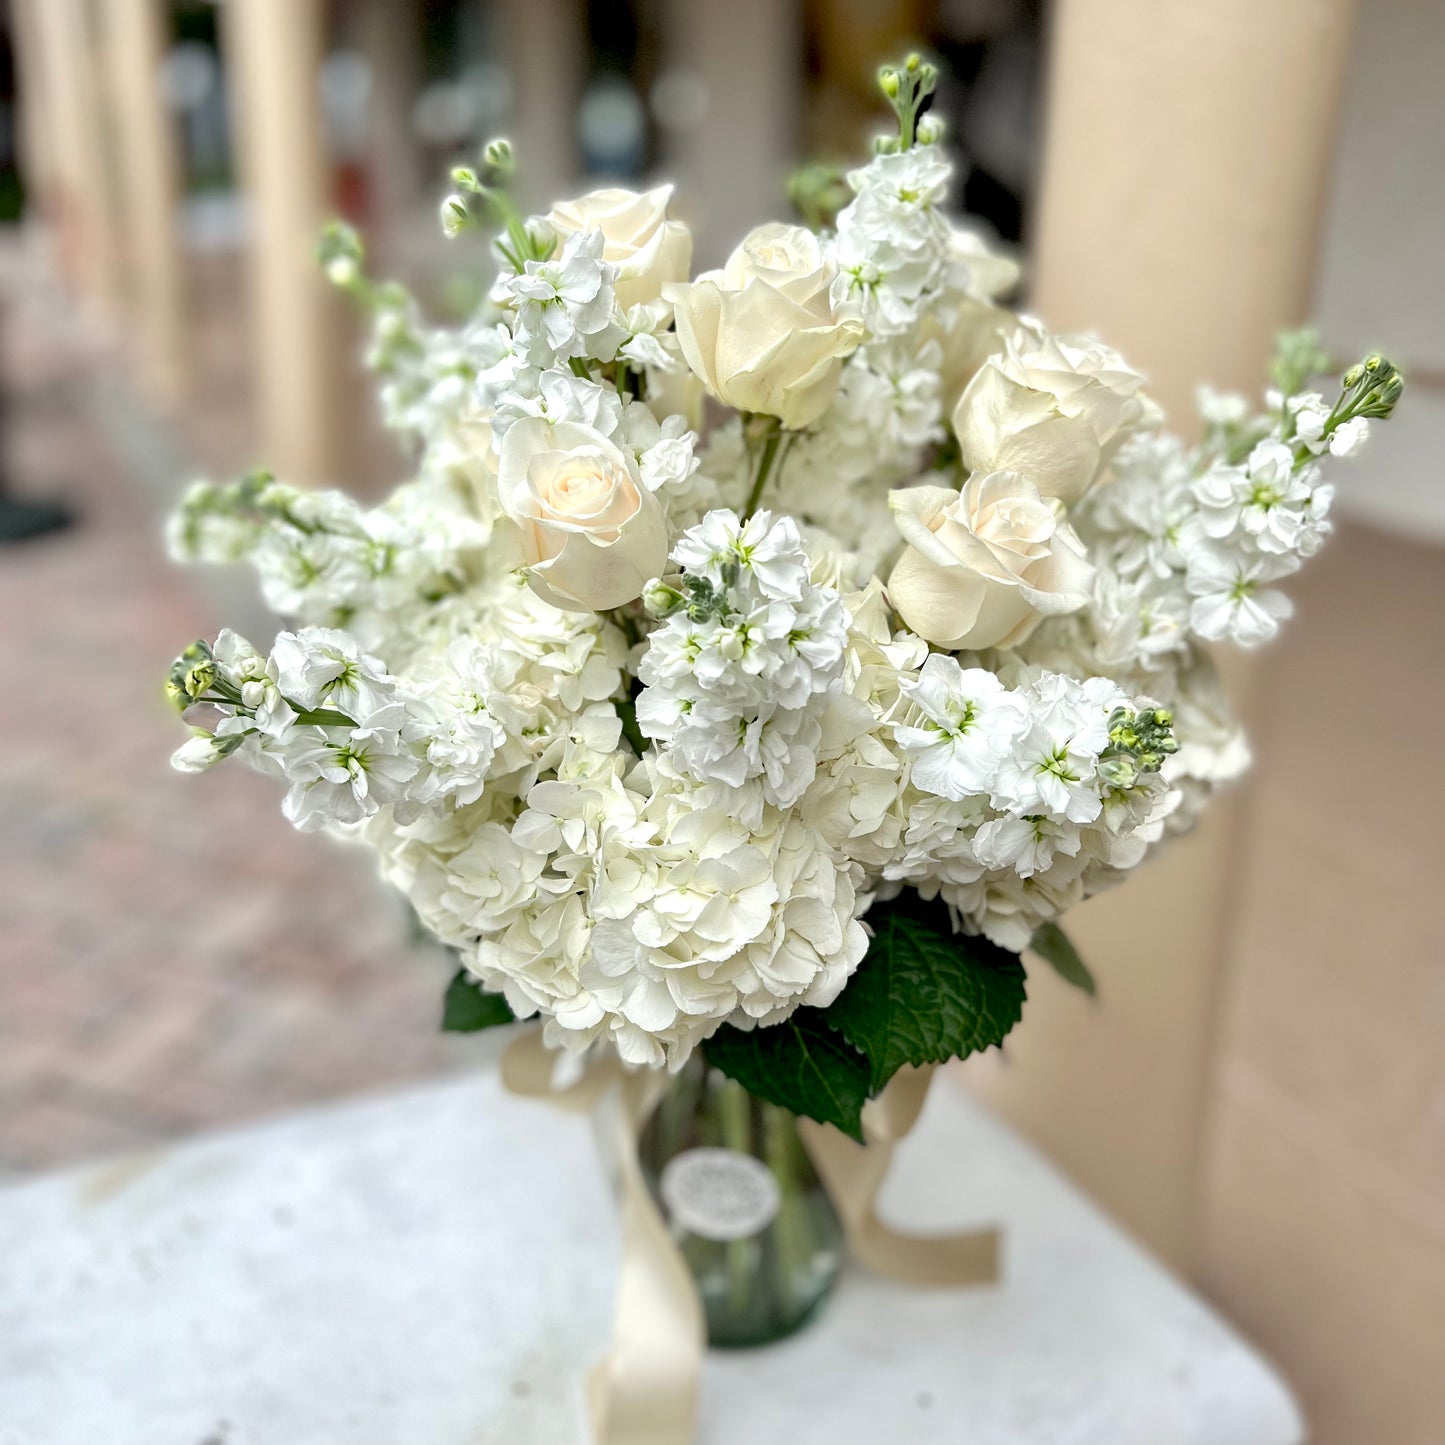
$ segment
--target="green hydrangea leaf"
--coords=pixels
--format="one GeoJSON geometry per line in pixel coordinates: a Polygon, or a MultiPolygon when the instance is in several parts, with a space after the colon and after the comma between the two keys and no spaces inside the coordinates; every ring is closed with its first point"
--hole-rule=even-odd
{"type": "Polygon", "coordinates": [[[865,958],[837,1000],[824,1013],[827,1024],[868,1057],[871,1067],[871,1092],[877,1094],[900,1067],[942,1062],[1000,1044],[1021,1017],[1025,995],[1025,973],[1019,957],[984,938],[953,933],[945,905],[923,902],[909,892],[898,899],[874,907],[867,918],[875,933],[865,958]]]}
{"type": "Polygon", "coordinates": [[[1098,990],[1095,979],[1072,942],[1057,923],[1049,922],[1040,926],[1030,940],[1030,950],[1052,965],[1061,977],[1090,996],[1094,996],[1098,990]]]}
{"type": "Polygon", "coordinates": [[[861,1110],[869,1094],[870,1072],[868,1060],[825,1024],[820,1010],[803,1007],[782,1023],[745,1031],[725,1024],[704,1044],[707,1062],[756,1096],[798,1115],[835,1126],[862,1144],[861,1110]]]}
{"type": "Polygon", "coordinates": [[[502,994],[485,991],[479,986],[475,978],[464,969],[460,969],[451,980],[445,994],[441,1027],[443,1031],[465,1033],[477,1032],[493,1027],[515,1022],[515,1015],[502,994]]]}

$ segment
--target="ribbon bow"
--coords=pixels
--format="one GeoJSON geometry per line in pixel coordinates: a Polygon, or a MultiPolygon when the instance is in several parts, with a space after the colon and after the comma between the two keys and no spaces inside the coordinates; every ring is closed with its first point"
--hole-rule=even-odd
{"type": "MultiPolygon", "coordinates": [[[[597,1060],[571,1085],[554,1084],[555,1056],[543,1046],[540,1030],[528,1030],[509,1047],[500,1064],[503,1084],[518,1096],[543,1099],[575,1112],[592,1111],[621,1202],[622,1253],[611,1346],[589,1377],[589,1400],[595,1445],[687,1445],[692,1440],[706,1332],[702,1307],[693,1278],[645,1181],[638,1157],[638,1136],[668,1087],[668,1077],[656,1071],[626,1071],[612,1056],[597,1060]]],[[[867,1145],[861,1147],[833,1127],[800,1119],[800,1135],[843,1223],[852,1256],[873,1272],[914,1285],[955,1287],[993,1283],[998,1277],[998,1231],[992,1228],[933,1236],[907,1235],[881,1221],[875,1205],[896,1144],[908,1134],[921,1112],[934,1071],[931,1066],[902,1069],[862,1114],[867,1145]]]]}

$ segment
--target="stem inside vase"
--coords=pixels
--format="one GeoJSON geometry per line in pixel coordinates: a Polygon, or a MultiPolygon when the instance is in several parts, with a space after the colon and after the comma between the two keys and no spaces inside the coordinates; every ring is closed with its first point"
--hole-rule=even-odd
{"type": "Polygon", "coordinates": [[[690,1060],[646,1127],[639,1144],[642,1168],[698,1285],[712,1346],[743,1347],[768,1343],[793,1333],[813,1316],[835,1283],[843,1255],[842,1226],[799,1137],[796,1118],[785,1110],[752,1097],[741,1085],[708,1067],[700,1055],[690,1060]]]}

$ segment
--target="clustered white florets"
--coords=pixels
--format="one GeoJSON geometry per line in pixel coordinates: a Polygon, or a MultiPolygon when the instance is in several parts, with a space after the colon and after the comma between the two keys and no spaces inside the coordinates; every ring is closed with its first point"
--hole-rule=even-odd
{"type": "MultiPolygon", "coordinates": [[[[1333,406],[1292,371],[1261,417],[1233,396],[1205,395],[1206,442],[1192,449],[1163,434],[1136,372],[1094,339],[1058,336],[997,304],[1017,270],[946,219],[949,167],[932,124],[909,109],[902,139],[847,176],[853,195],[830,228],[757,227],[721,269],[689,280],[691,238],[667,213],[669,191],[602,190],[508,227],[490,300],[461,328],[429,330],[399,287],[369,287],[344,235],[327,267],[373,304],[385,416],[416,451],[416,478],[375,508],[257,476],[189,492],[172,527],[172,548],[186,560],[251,561],[286,626],[265,655],[231,632],[188,650],[171,671],[171,696],[201,722],[174,761],[195,771],[237,754],[285,784],[284,812],[299,828],[360,836],[424,923],[521,1016],[543,1015],[550,1041],[578,1050],[608,1040],[629,1063],[677,1066],[723,1022],[754,1029],[835,998],[867,950],[867,908],[907,887],[946,900],[958,928],[1022,950],[1037,929],[1138,863],[1248,759],[1202,644],[1267,641],[1289,609],[1275,585],[1315,552],[1330,529],[1323,458],[1351,454],[1399,390],[1377,359],[1354,369],[1333,406]],[[734,412],[702,436],[704,393],[734,412]]],[[[451,199],[448,225],[463,228],[468,204],[451,199]]]]}
{"type": "Polygon", "coordinates": [[[636,702],[640,730],[660,744],[664,764],[697,781],[723,783],[783,809],[797,802],[814,778],[826,699],[841,686],[848,620],[838,591],[811,581],[809,562],[795,522],[763,511],[742,524],[732,512],[714,511],[679,538],[671,558],[682,570],[676,586],[660,581],[648,598],[666,620],[650,635],[637,672],[644,687],[636,702]]]}

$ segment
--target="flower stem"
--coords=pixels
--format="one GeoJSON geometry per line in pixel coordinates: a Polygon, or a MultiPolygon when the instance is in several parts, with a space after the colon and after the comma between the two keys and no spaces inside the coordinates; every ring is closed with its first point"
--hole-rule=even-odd
{"type": "MultiPolygon", "coordinates": [[[[752,1100],[745,1088],[734,1080],[718,1075],[718,1113],[722,1129],[722,1140],[725,1147],[746,1155],[753,1155],[752,1100]]],[[[757,1283],[753,1257],[757,1246],[756,1241],[744,1238],[727,1241],[725,1248],[729,1281],[729,1304],[735,1316],[742,1319],[748,1309],[751,1294],[757,1283]]]]}
{"type": "Polygon", "coordinates": [[[771,424],[763,437],[759,450],[757,467],[749,496],[742,517],[744,521],[751,517],[757,508],[765,487],[775,468],[779,463],[793,434],[783,431],[780,421],[769,419],[771,424]]]}

